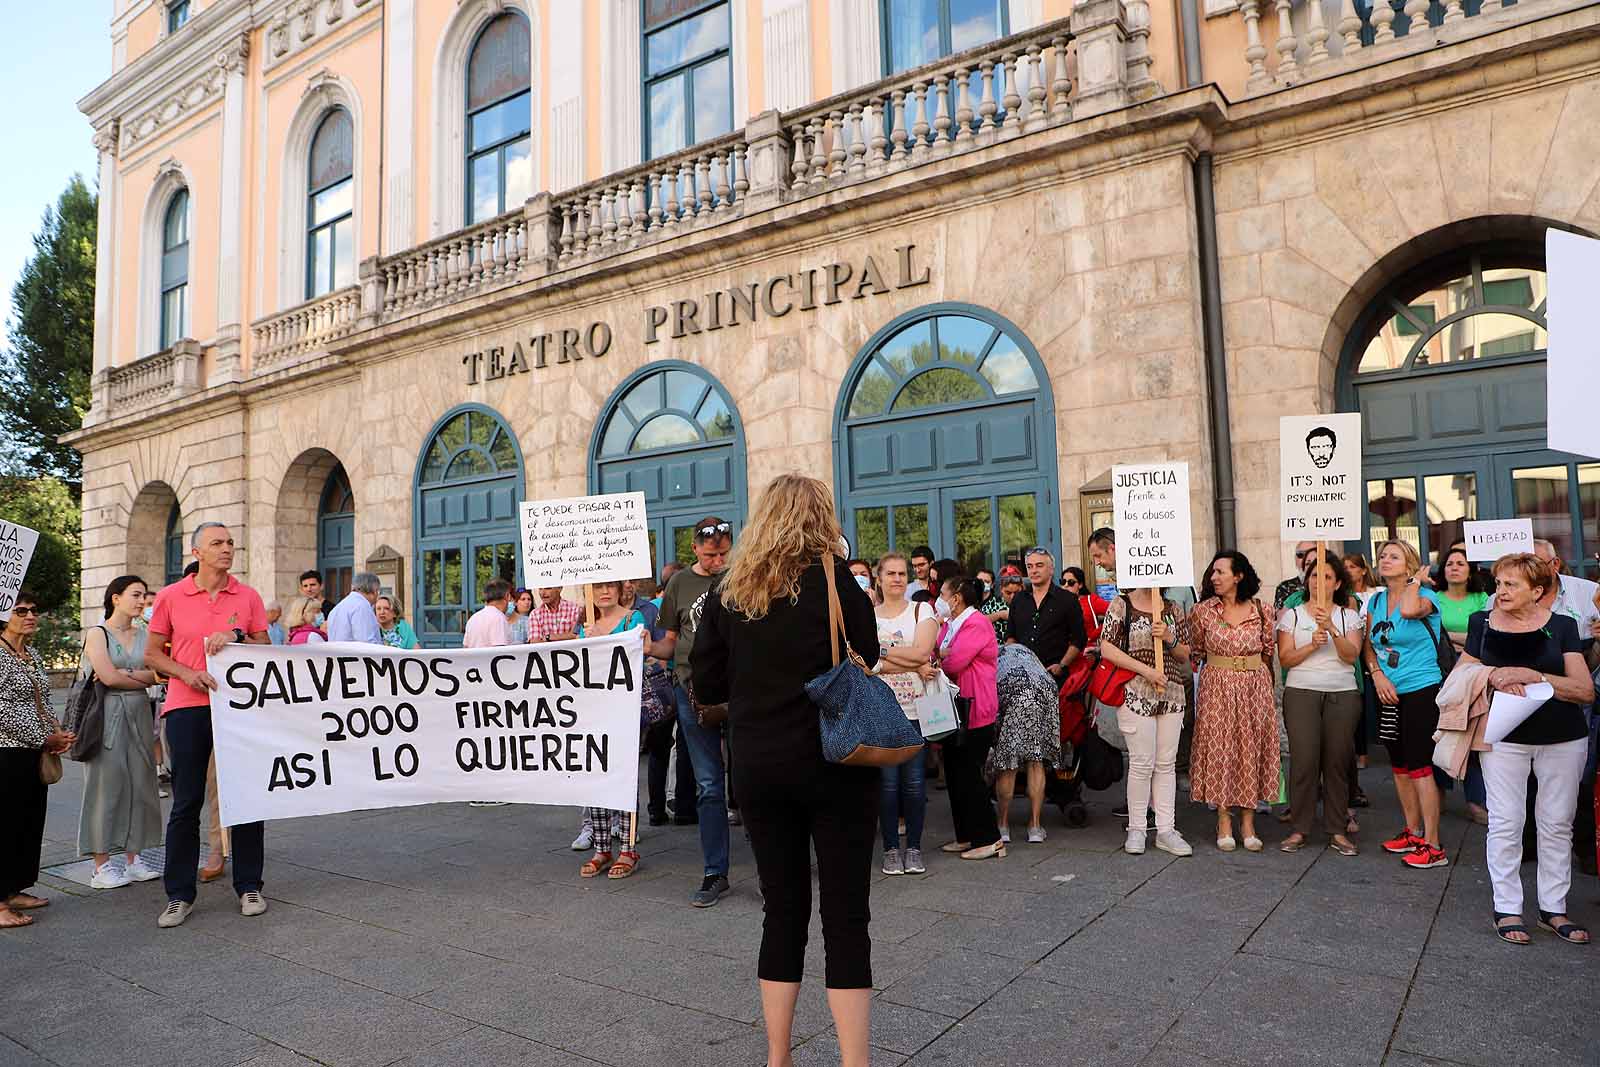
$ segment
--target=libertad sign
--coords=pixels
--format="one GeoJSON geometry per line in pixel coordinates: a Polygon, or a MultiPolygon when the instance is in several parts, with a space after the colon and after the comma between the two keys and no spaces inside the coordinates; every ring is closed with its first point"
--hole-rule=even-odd
{"type": "MultiPolygon", "coordinates": [[[[681,299],[645,308],[642,344],[656,344],[665,335],[675,339],[751,324],[759,317],[781,318],[796,310],[805,311],[928,284],[932,271],[917,262],[914,243],[893,248],[895,256],[887,274],[875,255],[869,255],[859,264],[837,262],[710,292],[699,299],[681,299]]],[[[499,380],[560,364],[604,356],[611,348],[614,333],[607,321],[593,321],[579,328],[564,328],[462,355],[468,384],[499,380]]]]}

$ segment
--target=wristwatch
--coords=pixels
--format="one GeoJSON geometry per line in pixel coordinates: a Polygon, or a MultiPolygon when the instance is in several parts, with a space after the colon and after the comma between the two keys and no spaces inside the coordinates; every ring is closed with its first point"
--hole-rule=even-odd
{"type": "Polygon", "coordinates": [[[237,627],[233,629],[234,638],[236,642],[243,642],[245,638],[245,632],[241,629],[237,627]]]}

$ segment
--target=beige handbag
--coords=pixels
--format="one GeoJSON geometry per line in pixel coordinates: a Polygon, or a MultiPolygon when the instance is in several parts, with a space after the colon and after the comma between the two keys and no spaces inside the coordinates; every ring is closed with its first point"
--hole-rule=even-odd
{"type": "MultiPolygon", "coordinates": [[[[41,751],[39,763],[39,776],[42,783],[47,786],[59,783],[64,775],[63,761],[59,753],[41,751]]],[[[36,712],[45,728],[47,736],[61,730],[61,725],[46,709],[44,698],[36,679],[31,677],[31,663],[29,663],[30,677],[33,686],[36,703],[36,712]]]]}

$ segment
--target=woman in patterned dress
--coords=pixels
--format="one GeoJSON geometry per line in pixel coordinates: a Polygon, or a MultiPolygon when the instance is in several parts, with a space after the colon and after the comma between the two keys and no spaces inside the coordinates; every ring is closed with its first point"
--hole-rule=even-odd
{"type": "Polygon", "coordinates": [[[1001,843],[1010,843],[1007,814],[1014,793],[1017,770],[1028,766],[1028,790],[1030,817],[1027,835],[1030,843],[1040,843],[1047,837],[1041,823],[1044,794],[1044,765],[1061,763],[1060,723],[1058,701],[1059,683],[1045,669],[1031,649],[1019,644],[1004,644],[998,649],[997,684],[999,707],[999,724],[995,744],[986,762],[985,774],[994,780],[1001,843]]]}
{"type": "Polygon", "coordinates": [[[1261,587],[1259,576],[1244,554],[1229,550],[1217,553],[1208,569],[1203,597],[1190,616],[1191,655],[1205,664],[1197,680],[1196,715],[1190,766],[1192,800],[1217,805],[1217,847],[1225,852],[1235,850],[1231,809],[1239,807],[1244,848],[1257,853],[1264,847],[1254,828],[1255,804],[1274,801],[1279,794],[1280,756],[1272,673],[1275,620],[1256,597],[1261,587]]]}

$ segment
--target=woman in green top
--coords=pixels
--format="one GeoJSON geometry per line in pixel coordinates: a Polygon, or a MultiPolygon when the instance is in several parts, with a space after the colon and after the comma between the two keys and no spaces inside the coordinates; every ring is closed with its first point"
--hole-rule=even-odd
{"type": "Polygon", "coordinates": [[[1483,572],[1469,563],[1464,546],[1455,545],[1446,551],[1443,561],[1432,577],[1434,587],[1438,595],[1441,620],[1445,630],[1458,650],[1464,647],[1470,618],[1472,614],[1489,609],[1489,598],[1483,572]]]}
{"type": "Polygon", "coordinates": [[[391,596],[383,595],[375,600],[374,609],[380,628],[380,634],[386,646],[402,649],[416,649],[420,643],[412,627],[400,617],[391,596]]]}
{"type": "MultiPolygon", "coordinates": [[[[1470,618],[1474,613],[1490,610],[1489,579],[1483,570],[1471,564],[1463,544],[1456,543],[1446,551],[1441,564],[1432,577],[1434,587],[1437,592],[1441,624],[1458,651],[1464,649],[1470,618]]],[[[1469,759],[1464,788],[1470,818],[1481,825],[1487,825],[1486,789],[1477,753],[1472,753],[1469,759]]]]}

